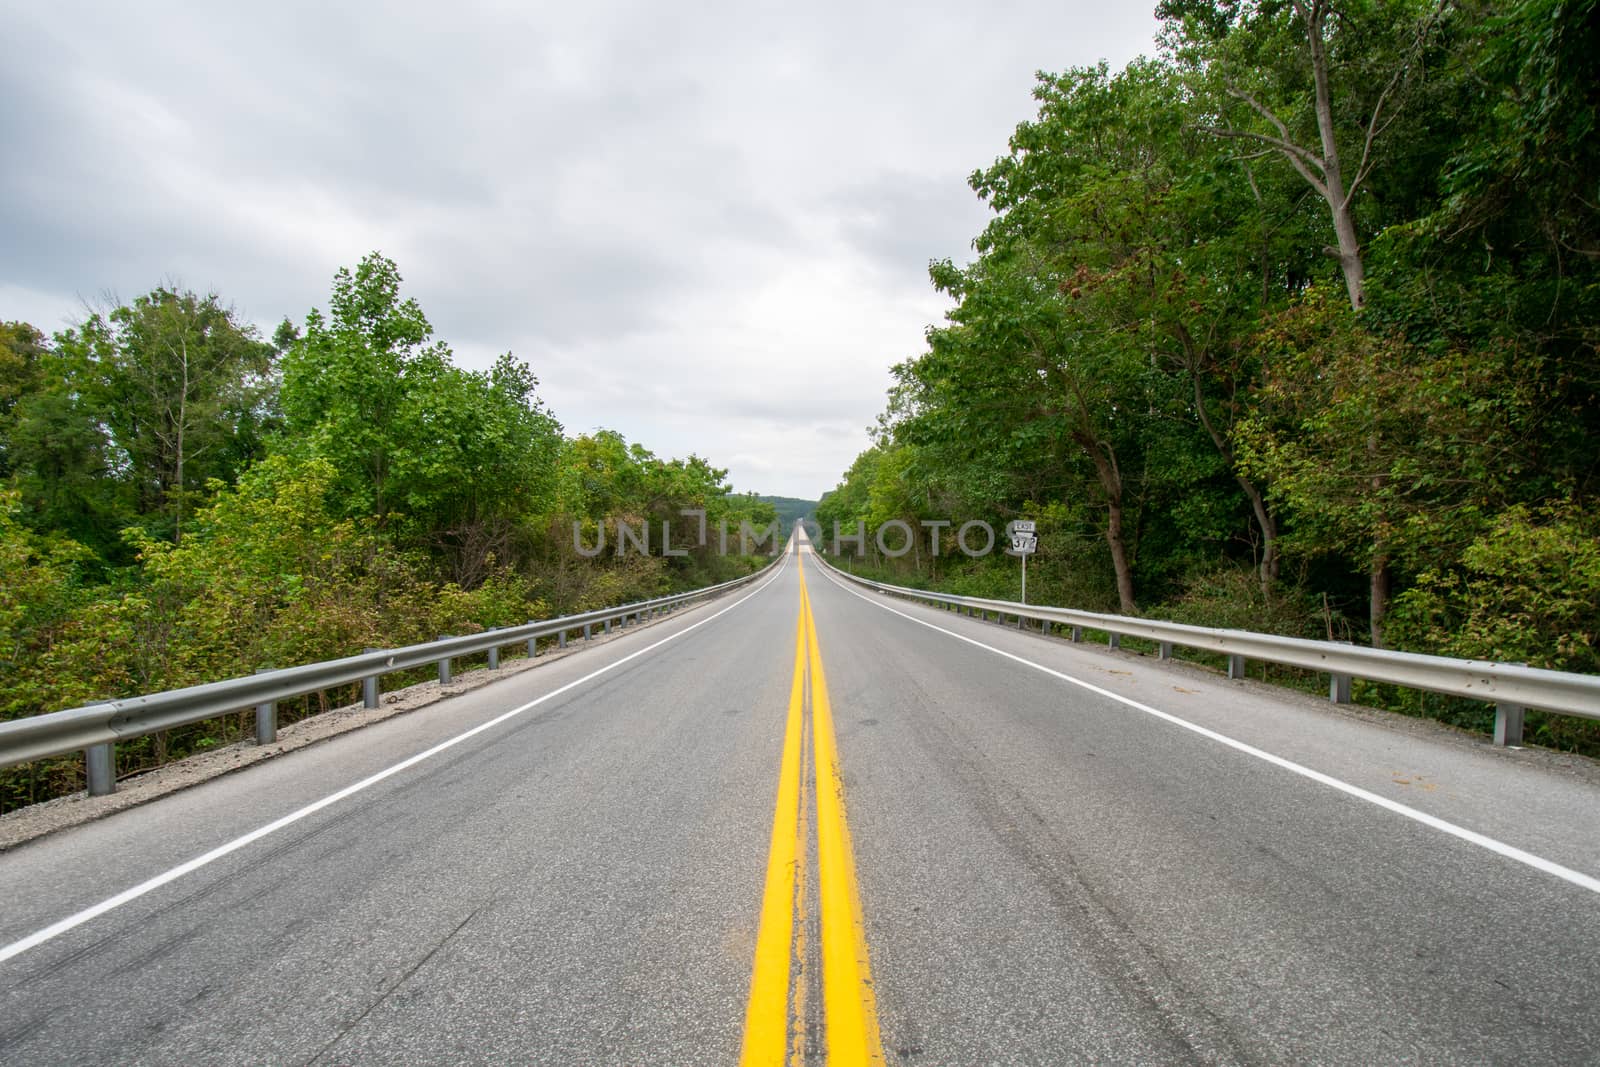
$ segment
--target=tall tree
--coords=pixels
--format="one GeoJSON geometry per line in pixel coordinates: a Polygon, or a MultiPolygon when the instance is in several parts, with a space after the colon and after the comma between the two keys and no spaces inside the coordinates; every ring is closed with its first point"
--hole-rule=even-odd
{"type": "Polygon", "coordinates": [[[1439,21],[1439,0],[1264,0],[1258,4],[1231,0],[1162,0],[1156,15],[1168,22],[1168,38],[1195,76],[1194,83],[1213,113],[1200,126],[1215,135],[1259,147],[1247,156],[1276,155],[1287,162],[1325,203],[1335,242],[1327,251],[1337,260],[1352,309],[1364,307],[1366,269],[1355,199],[1379,162],[1380,140],[1393,122],[1405,90],[1439,21]]]}
{"type": "Polygon", "coordinates": [[[39,390],[44,380],[43,361],[48,352],[46,340],[41,332],[26,322],[0,322],[0,478],[7,476],[16,468],[11,440],[16,423],[18,406],[21,401],[39,390]]]}
{"type": "MultiPolygon", "coordinates": [[[[1386,146],[1385,135],[1401,110],[1403,98],[1439,28],[1445,0],[1260,0],[1163,0],[1156,13],[1167,22],[1167,39],[1190,73],[1192,86],[1211,114],[1199,124],[1211,134],[1255,147],[1242,160],[1274,155],[1286,161],[1325,204],[1335,243],[1325,250],[1337,261],[1351,309],[1359,313],[1367,304],[1367,265],[1356,195],[1372,180],[1386,146]]],[[[1390,554],[1380,542],[1369,555],[1369,628],[1373,644],[1380,646],[1393,583],[1390,554]]],[[[1374,494],[1384,489],[1380,480],[1370,486],[1374,494]]],[[[1375,428],[1368,443],[1378,449],[1375,428]]]]}
{"type": "Polygon", "coordinates": [[[395,486],[395,469],[426,428],[416,425],[417,406],[407,403],[408,395],[432,388],[445,375],[450,352],[442,342],[429,343],[433,330],[415,299],[400,297],[401,276],[395,263],[377,252],[364,257],[354,271],[341,267],[336,274],[327,315],[313,308],[307,317],[304,336],[293,342],[283,362],[282,402],[289,434],[332,462],[338,474],[338,489],[347,514],[385,517],[405,504],[403,487],[395,486]]]}
{"type": "Polygon", "coordinates": [[[181,539],[185,512],[194,489],[209,477],[231,478],[252,456],[228,455],[243,424],[256,424],[264,404],[269,404],[271,349],[217,297],[161,287],[105,314],[93,314],[79,330],[63,334],[59,344],[85,379],[77,384],[97,407],[114,446],[126,455],[140,513],[166,513],[175,540],[181,539]]]}

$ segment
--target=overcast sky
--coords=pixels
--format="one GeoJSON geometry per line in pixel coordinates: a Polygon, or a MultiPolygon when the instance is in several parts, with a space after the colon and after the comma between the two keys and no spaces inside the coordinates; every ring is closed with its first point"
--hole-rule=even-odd
{"type": "Polygon", "coordinates": [[[479,369],[507,349],[533,365],[544,397],[570,434],[610,427],[666,456],[695,452],[726,468],[736,489],[813,498],[831,487],[867,441],[894,363],[917,354],[945,306],[926,281],[930,258],[965,260],[986,216],[965,178],[1003,152],[1013,126],[1034,114],[1033,73],[1108,60],[1115,66],[1152,49],[1154,0],[769,4],[476,2],[409,4],[97,4],[0,1],[6,59],[0,66],[0,315],[54,332],[107,291],[127,300],[166,281],[220,294],[264,330],[326,304],[333,272],[375,249],[389,255],[459,364],[479,369]]]}

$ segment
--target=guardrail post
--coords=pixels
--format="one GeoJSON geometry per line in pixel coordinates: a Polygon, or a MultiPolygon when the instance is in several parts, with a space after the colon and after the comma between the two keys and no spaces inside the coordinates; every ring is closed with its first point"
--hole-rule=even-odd
{"type": "MultiPolygon", "coordinates": [[[[438,660],[438,677],[440,685],[448,685],[452,682],[451,662],[449,657],[438,660]]],[[[440,635],[439,640],[445,640],[448,635],[440,635]]]]}
{"type": "Polygon", "coordinates": [[[487,651],[488,663],[488,669],[496,671],[499,667],[499,647],[492,647],[487,651]]]}
{"type": "Polygon", "coordinates": [[[612,631],[612,620],[608,618],[609,619],[604,620],[604,633],[609,635],[612,631]]]}
{"type": "Polygon", "coordinates": [[[1074,643],[1082,643],[1083,635],[1082,627],[1074,624],[1071,628],[1071,641],[1074,643]]]}
{"type": "MultiPolygon", "coordinates": [[[[380,675],[374,674],[362,679],[363,708],[376,709],[380,706],[379,695],[380,675]]],[[[364,649],[365,654],[380,651],[376,648],[369,647],[364,649]]]]}
{"type": "MultiPolygon", "coordinates": [[[[527,653],[529,658],[536,658],[538,653],[537,637],[530,637],[527,641],[527,653]]],[[[529,620],[528,625],[533,625],[535,620],[529,620]]]]}
{"type": "MultiPolygon", "coordinates": [[[[558,632],[558,649],[565,649],[567,644],[567,633],[565,629],[558,632]]],[[[585,639],[588,640],[587,627],[585,627],[586,633],[585,639]]]]}
{"type": "Polygon", "coordinates": [[[88,747],[85,751],[87,793],[91,796],[111,795],[115,790],[114,746],[108,742],[88,747]]]}
{"type": "Polygon", "coordinates": [[[1525,710],[1522,706],[1500,703],[1496,707],[1493,743],[1498,746],[1518,746],[1522,745],[1525,710]]]}
{"type": "MultiPolygon", "coordinates": [[[[1493,743],[1498,746],[1521,746],[1523,738],[1525,708],[1518,705],[1497,703],[1496,708],[1493,743]]],[[[1515,666],[1526,666],[1526,662],[1518,662],[1515,666]]]]}
{"type": "Polygon", "coordinates": [[[1228,659],[1227,676],[1231,679],[1242,679],[1245,675],[1245,656],[1238,654],[1229,654],[1228,659]]]}
{"type": "Polygon", "coordinates": [[[1163,661],[1170,661],[1173,657],[1173,643],[1169,641],[1161,641],[1158,645],[1158,658],[1163,661]]]}
{"type": "Polygon", "coordinates": [[[1117,633],[1108,631],[1108,647],[1115,649],[1120,648],[1121,635],[1117,633]]]}
{"type": "MultiPolygon", "coordinates": [[[[255,705],[255,740],[257,744],[264,745],[276,741],[276,702],[265,702],[255,705]]],[[[257,668],[255,673],[260,674],[269,672],[272,668],[257,668]]]]}
{"type": "Polygon", "coordinates": [[[592,624],[584,624],[583,629],[583,637],[586,642],[592,640],[592,624]]]}
{"type": "MultiPolygon", "coordinates": [[[[1329,700],[1337,704],[1346,704],[1352,701],[1352,676],[1347,674],[1330,673],[1329,700]]],[[[1339,641],[1335,643],[1350,646],[1352,641],[1339,641]]]]}

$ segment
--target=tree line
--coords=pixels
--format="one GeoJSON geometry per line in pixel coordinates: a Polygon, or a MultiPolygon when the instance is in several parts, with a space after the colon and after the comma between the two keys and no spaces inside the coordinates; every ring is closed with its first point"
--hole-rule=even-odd
{"type": "MultiPolygon", "coordinates": [[[[757,560],[721,556],[714,545],[685,544],[687,555],[577,555],[574,532],[621,524],[689,527],[680,510],[703,509],[710,524],[769,526],[776,518],[772,505],[731,491],[724,471],[698,456],[667,460],[609,430],[569,438],[540,397],[531,367],[507,353],[484,372],[460,368],[414,299],[403,296],[397,265],[376,252],[335,276],[328,305],[264,338],[218,297],[164,285],[49,337],[25,322],[0,323],[0,689],[0,720],[237,676],[265,666],[287,666],[637,600],[747,572],[757,560]]],[[[82,787],[74,758],[0,771],[0,810],[82,787]]],[[[228,739],[227,724],[210,723],[118,747],[124,773],[228,739]]]]}
{"type": "MultiPolygon", "coordinates": [[[[823,525],[986,517],[1039,519],[1043,537],[1030,591],[1074,606],[1594,672],[1600,630],[1600,162],[1600,15],[1595,0],[1163,0],[1158,54],[1113,71],[1106,64],[1037,76],[1038,115],[1017,125],[1007,151],[969,181],[993,212],[969,264],[932,263],[931,282],[954,303],[919,355],[901,362],[873,443],[817,507],[823,525]]],[[[1015,561],[930,559],[925,545],[883,567],[992,594],[1015,596],[1015,561]]],[[[1540,736],[1553,743],[1596,745],[1584,723],[1551,719],[1540,736]]]]}

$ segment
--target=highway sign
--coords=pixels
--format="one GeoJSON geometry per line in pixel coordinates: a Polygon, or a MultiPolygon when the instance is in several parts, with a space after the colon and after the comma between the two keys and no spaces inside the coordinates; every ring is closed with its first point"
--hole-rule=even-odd
{"type": "Polygon", "coordinates": [[[1037,536],[1024,534],[1022,535],[1013,535],[1011,541],[1013,554],[1030,554],[1036,551],[1037,545],[1037,536]]]}
{"type": "Polygon", "coordinates": [[[1010,531],[1013,535],[1028,534],[1036,534],[1036,523],[1032,521],[1017,520],[1010,523],[1010,531]]]}

